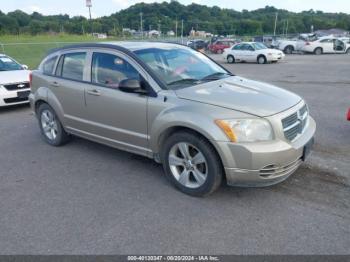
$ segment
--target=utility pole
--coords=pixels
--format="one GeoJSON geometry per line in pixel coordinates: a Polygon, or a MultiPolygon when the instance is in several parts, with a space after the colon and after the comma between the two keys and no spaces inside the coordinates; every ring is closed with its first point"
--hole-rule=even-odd
{"type": "Polygon", "coordinates": [[[91,35],[93,35],[93,29],[92,18],[91,14],[92,0],[86,0],[86,6],[88,7],[89,11],[89,16],[91,31],[91,35]]]}
{"type": "Polygon", "coordinates": [[[278,17],[278,13],[276,12],[275,20],[274,29],[274,37],[276,35],[277,23],[278,17]]]}
{"type": "Polygon", "coordinates": [[[140,28],[141,38],[143,38],[143,14],[144,13],[140,12],[140,28]]]}
{"type": "Polygon", "coordinates": [[[177,35],[178,27],[178,21],[176,16],[175,29],[175,37],[177,41],[177,37],[178,33],[177,35]]]}
{"type": "Polygon", "coordinates": [[[288,34],[288,30],[289,22],[287,18],[286,32],[286,37],[288,34]]]}
{"type": "Polygon", "coordinates": [[[181,21],[181,42],[183,45],[183,37],[184,23],[183,18],[181,21]]]}

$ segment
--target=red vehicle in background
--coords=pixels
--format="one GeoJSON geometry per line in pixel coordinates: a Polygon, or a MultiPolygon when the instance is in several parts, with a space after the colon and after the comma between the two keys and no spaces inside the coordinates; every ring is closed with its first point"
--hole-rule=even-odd
{"type": "Polygon", "coordinates": [[[220,39],[213,43],[208,46],[209,51],[211,51],[213,53],[222,54],[224,50],[224,49],[232,47],[235,43],[236,45],[236,41],[228,39],[220,39]]]}

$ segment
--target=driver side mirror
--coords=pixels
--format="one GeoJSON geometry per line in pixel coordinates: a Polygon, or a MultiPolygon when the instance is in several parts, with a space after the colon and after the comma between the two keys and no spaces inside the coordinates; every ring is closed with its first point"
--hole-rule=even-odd
{"type": "Polygon", "coordinates": [[[142,85],[141,81],[134,79],[125,79],[120,82],[119,87],[120,90],[127,93],[135,93],[146,94],[147,92],[142,86],[142,85]]]}

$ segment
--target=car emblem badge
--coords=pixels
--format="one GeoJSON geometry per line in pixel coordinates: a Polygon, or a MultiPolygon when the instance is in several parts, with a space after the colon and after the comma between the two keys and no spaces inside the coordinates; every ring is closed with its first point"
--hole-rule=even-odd
{"type": "Polygon", "coordinates": [[[17,85],[18,88],[22,88],[26,85],[22,84],[17,85]]]}

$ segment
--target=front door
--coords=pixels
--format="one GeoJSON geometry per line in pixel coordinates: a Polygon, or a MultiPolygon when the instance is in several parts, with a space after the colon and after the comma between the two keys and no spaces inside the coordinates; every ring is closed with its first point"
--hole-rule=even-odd
{"type": "Polygon", "coordinates": [[[91,54],[91,85],[85,89],[85,95],[89,127],[88,131],[93,138],[101,142],[109,144],[129,151],[136,152],[147,155],[149,153],[148,146],[147,121],[147,106],[148,96],[132,93],[127,93],[119,90],[118,86],[121,81],[127,79],[134,79],[141,80],[142,76],[135,68],[130,60],[121,54],[102,52],[95,52],[91,54]]]}

